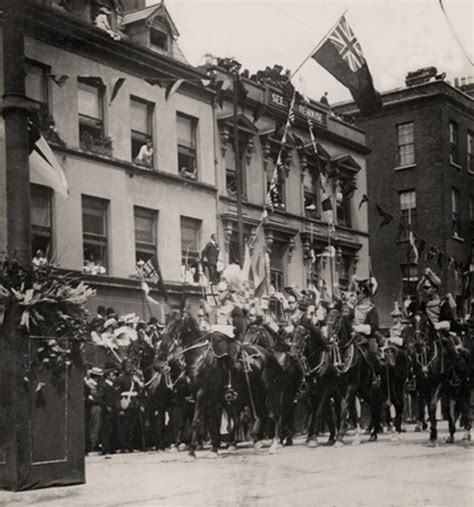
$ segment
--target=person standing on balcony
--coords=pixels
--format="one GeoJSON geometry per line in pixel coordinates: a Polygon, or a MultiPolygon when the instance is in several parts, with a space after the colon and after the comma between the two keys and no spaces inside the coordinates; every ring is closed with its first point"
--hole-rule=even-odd
{"type": "Polygon", "coordinates": [[[219,257],[219,247],[217,241],[217,234],[213,233],[210,237],[210,241],[206,245],[201,254],[201,261],[203,266],[207,268],[208,273],[208,278],[210,283],[214,284],[218,282],[220,278],[219,273],[217,269],[217,265],[219,257]]]}

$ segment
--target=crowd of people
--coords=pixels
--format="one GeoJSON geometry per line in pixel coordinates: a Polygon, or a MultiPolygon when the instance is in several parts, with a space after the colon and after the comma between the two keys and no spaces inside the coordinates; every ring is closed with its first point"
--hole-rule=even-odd
{"type": "MultiPolygon", "coordinates": [[[[165,333],[165,324],[152,316],[146,323],[134,314],[118,316],[114,309],[98,306],[96,315],[90,322],[90,341],[84,356],[87,364],[85,405],[86,415],[87,450],[108,454],[116,451],[123,452],[147,448],[164,448],[174,444],[173,391],[177,388],[166,373],[155,371],[154,358],[165,333]],[[163,377],[167,388],[161,395],[168,398],[162,403],[156,396],[156,380],[163,377]]],[[[375,372],[380,372],[380,347],[389,342],[399,347],[409,347],[402,331],[415,311],[424,311],[436,332],[459,331],[459,326],[468,326],[472,336],[474,317],[472,313],[463,321],[455,316],[449,297],[441,298],[438,291],[441,281],[431,270],[427,270],[419,287],[424,294],[422,304],[411,301],[401,305],[396,302],[392,313],[393,325],[387,332],[380,329],[377,309],[371,299],[375,288],[371,280],[357,281],[356,291],[341,294],[341,300],[330,302],[323,301],[316,289],[299,290],[288,287],[284,293],[276,293],[267,301],[258,298],[246,284],[238,289],[222,280],[212,285],[207,299],[203,300],[195,316],[201,333],[219,332],[232,340],[252,342],[256,330],[261,326],[269,330],[269,341],[258,344],[270,350],[276,350],[278,343],[287,342],[295,327],[299,325],[318,327],[323,342],[329,340],[327,318],[335,304],[351,312],[352,332],[363,338],[367,345],[368,359],[375,372]]],[[[192,415],[193,401],[188,379],[183,372],[179,388],[184,389],[187,401],[186,407],[176,407],[192,415]]],[[[213,260],[216,247],[211,244],[205,257],[213,260]]],[[[463,347],[462,343],[456,343],[456,347],[463,347]]]]}

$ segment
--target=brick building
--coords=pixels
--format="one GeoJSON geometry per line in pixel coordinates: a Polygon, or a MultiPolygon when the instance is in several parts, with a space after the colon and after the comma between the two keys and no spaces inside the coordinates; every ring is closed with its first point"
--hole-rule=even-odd
{"type": "Polygon", "coordinates": [[[407,75],[407,87],[383,93],[383,108],[377,115],[366,119],[358,118],[353,104],[342,104],[334,107],[339,115],[354,116],[356,123],[366,131],[366,143],[372,150],[367,159],[367,172],[369,205],[370,254],[374,273],[379,282],[379,291],[376,300],[383,323],[389,323],[394,302],[414,293],[421,274],[428,265],[443,279],[442,291],[451,293],[460,299],[464,273],[472,260],[474,241],[474,116],[473,85],[470,80],[455,81],[455,87],[443,80],[443,76],[435,76],[437,69],[424,69],[407,75]],[[417,237],[420,248],[420,237],[426,242],[417,264],[408,241],[409,227],[417,237]],[[389,225],[379,229],[381,218],[375,207],[376,203],[393,215],[394,219],[389,225]]]}

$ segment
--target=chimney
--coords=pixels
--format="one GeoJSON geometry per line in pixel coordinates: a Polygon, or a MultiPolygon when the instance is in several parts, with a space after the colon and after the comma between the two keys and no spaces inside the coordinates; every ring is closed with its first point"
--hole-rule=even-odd
{"type": "Polygon", "coordinates": [[[457,78],[454,78],[454,86],[455,88],[459,88],[459,78],[455,77],[457,78]]]}
{"type": "Polygon", "coordinates": [[[465,86],[466,84],[466,79],[467,78],[463,77],[461,79],[461,87],[465,86]]]}

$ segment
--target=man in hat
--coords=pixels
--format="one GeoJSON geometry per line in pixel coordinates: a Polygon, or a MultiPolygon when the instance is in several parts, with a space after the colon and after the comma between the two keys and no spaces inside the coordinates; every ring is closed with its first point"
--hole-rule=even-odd
{"type": "Polygon", "coordinates": [[[217,283],[219,280],[219,274],[217,269],[217,265],[219,257],[219,248],[217,240],[217,234],[213,233],[210,237],[210,241],[206,245],[201,254],[201,262],[204,267],[207,267],[208,273],[208,278],[210,283],[217,283]]]}
{"type": "Polygon", "coordinates": [[[418,286],[423,290],[424,296],[424,300],[421,305],[421,309],[427,316],[432,328],[436,332],[440,332],[446,337],[450,331],[455,331],[456,324],[454,314],[448,299],[442,300],[439,294],[439,288],[441,284],[441,280],[430,268],[426,268],[425,272],[418,286]]]}
{"type": "Polygon", "coordinates": [[[380,381],[381,364],[378,355],[378,345],[381,344],[382,337],[379,331],[379,319],[378,312],[374,304],[372,303],[371,298],[374,294],[374,289],[370,280],[357,280],[356,292],[357,298],[353,313],[353,319],[352,326],[353,332],[362,337],[368,342],[368,352],[370,363],[374,371],[374,384],[378,384],[380,381]]]}
{"type": "Polygon", "coordinates": [[[101,454],[105,455],[110,454],[115,452],[114,445],[114,439],[116,431],[116,418],[119,401],[118,393],[115,387],[115,381],[117,377],[117,369],[114,363],[106,363],[103,373],[103,381],[99,383],[97,393],[97,401],[102,410],[102,428],[100,440],[101,442],[101,454]]]}
{"type": "Polygon", "coordinates": [[[394,343],[400,346],[403,344],[402,335],[404,327],[405,327],[402,321],[402,313],[398,301],[395,301],[393,310],[390,314],[393,320],[393,324],[390,328],[389,333],[389,339],[394,343]]]}
{"type": "Polygon", "coordinates": [[[84,379],[85,384],[84,388],[85,404],[86,436],[86,452],[98,451],[101,423],[102,418],[101,411],[101,407],[98,401],[98,387],[103,374],[103,369],[94,366],[87,369],[86,376],[84,379]]]}
{"type": "Polygon", "coordinates": [[[114,40],[120,40],[121,36],[117,33],[113,31],[110,25],[109,18],[113,13],[106,7],[101,7],[98,11],[98,13],[94,21],[95,26],[100,29],[104,31],[114,40]]]}

